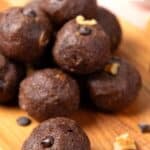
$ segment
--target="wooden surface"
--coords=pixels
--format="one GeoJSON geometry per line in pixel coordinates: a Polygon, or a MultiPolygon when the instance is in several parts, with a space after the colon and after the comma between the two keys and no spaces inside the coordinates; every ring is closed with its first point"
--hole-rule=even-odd
{"type": "MultiPolygon", "coordinates": [[[[92,150],[112,150],[113,142],[116,136],[122,133],[129,132],[136,141],[140,150],[150,150],[150,134],[142,134],[138,128],[137,124],[143,122],[150,123],[150,40],[149,42],[150,36],[150,25],[143,31],[137,28],[122,20],[121,21],[122,26],[124,34],[123,41],[117,54],[121,56],[128,59],[131,63],[137,67],[141,74],[143,79],[143,86],[138,98],[136,99],[138,100],[123,112],[118,114],[112,115],[108,115],[96,112],[91,112],[87,110],[80,110],[78,113],[71,117],[72,118],[79,122],[79,123],[84,129],[87,133],[91,141],[92,150]]],[[[0,150],[20,150],[22,144],[24,140],[28,137],[32,130],[38,123],[33,120],[32,125],[25,127],[19,127],[16,123],[16,119],[20,116],[26,116],[27,114],[16,107],[8,107],[0,106],[0,150]]],[[[0,9],[2,9],[14,4],[19,4],[24,3],[25,0],[11,0],[8,2],[4,2],[1,0],[0,9]],[[14,3],[18,1],[20,3],[14,3]]]]}

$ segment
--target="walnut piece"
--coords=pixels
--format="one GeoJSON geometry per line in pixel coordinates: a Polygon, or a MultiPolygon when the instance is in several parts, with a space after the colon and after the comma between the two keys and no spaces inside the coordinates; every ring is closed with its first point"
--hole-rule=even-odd
{"type": "Polygon", "coordinates": [[[63,74],[56,74],[55,77],[56,78],[61,81],[64,81],[66,78],[67,77],[63,74]]]}
{"type": "Polygon", "coordinates": [[[82,16],[80,15],[76,17],[76,21],[79,25],[83,25],[92,26],[97,24],[97,21],[95,19],[87,20],[82,16]]]}
{"type": "Polygon", "coordinates": [[[45,31],[43,31],[40,36],[39,41],[39,45],[42,46],[46,46],[48,44],[49,40],[47,35],[45,31]]]}
{"type": "Polygon", "coordinates": [[[117,75],[118,73],[118,72],[120,65],[119,63],[113,63],[111,64],[107,64],[104,69],[104,71],[109,73],[113,75],[117,75]]]}
{"type": "Polygon", "coordinates": [[[114,143],[114,150],[137,150],[137,148],[135,142],[131,136],[127,133],[121,135],[117,137],[116,138],[116,139],[114,143]]]}

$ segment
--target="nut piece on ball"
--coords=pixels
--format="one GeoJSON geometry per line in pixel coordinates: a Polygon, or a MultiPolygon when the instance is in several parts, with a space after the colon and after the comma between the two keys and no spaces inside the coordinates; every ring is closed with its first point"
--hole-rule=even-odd
{"type": "Polygon", "coordinates": [[[84,131],[80,128],[76,122],[67,118],[65,118],[59,117],[61,118],[50,119],[42,123],[36,128],[33,131],[29,137],[24,143],[22,147],[22,150],[43,150],[47,149],[52,150],[90,150],[90,142],[87,136],[84,131]]]}
{"type": "Polygon", "coordinates": [[[118,57],[113,57],[106,66],[104,70],[104,71],[90,75],[88,80],[87,83],[89,90],[92,102],[101,110],[112,112],[121,110],[123,108],[127,107],[127,105],[133,102],[138,94],[139,90],[141,86],[141,78],[139,72],[132,66],[126,61],[118,57]]]}
{"type": "Polygon", "coordinates": [[[30,63],[34,61],[40,57],[43,54],[45,46],[48,44],[50,37],[52,28],[50,23],[48,19],[46,17],[38,15],[34,10],[28,11],[18,7],[14,7],[9,9],[2,13],[0,17],[0,45],[0,51],[9,58],[18,61],[30,63]]]}
{"type": "Polygon", "coordinates": [[[0,103],[8,103],[14,101],[18,92],[19,84],[22,79],[25,75],[25,67],[21,65],[16,64],[11,61],[10,61],[4,56],[0,54],[0,103]]]}
{"type": "Polygon", "coordinates": [[[28,112],[28,114],[32,116],[34,118],[39,121],[41,121],[51,118],[49,117],[67,116],[78,109],[80,101],[80,95],[79,88],[75,80],[74,80],[68,75],[57,69],[43,69],[45,70],[41,70],[34,73],[23,81],[22,82],[20,87],[19,100],[20,107],[24,110],[28,112]]]}
{"type": "Polygon", "coordinates": [[[100,25],[99,25],[95,19],[87,20],[82,16],[77,16],[76,18],[70,21],[62,27],[62,29],[58,32],[57,37],[57,39],[55,45],[53,49],[53,54],[55,62],[63,69],[69,72],[70,72],[78,74],[87,74],[100,70],[109,59],[110,57],[110,45],[108,36],[105,33],[100,25]]]}
{"type": "Polygon", "coordinates": [[[116,16],[108,10],[102,7],[99,7],[97,12],[97,16],[96,18],[97,20],[103,28],[106,34],[109,36],[111,44],[111,50],[113,51],[117,50],[118,47],[121,42],[122,36],[122,30],[119,22],[116,16]]]}

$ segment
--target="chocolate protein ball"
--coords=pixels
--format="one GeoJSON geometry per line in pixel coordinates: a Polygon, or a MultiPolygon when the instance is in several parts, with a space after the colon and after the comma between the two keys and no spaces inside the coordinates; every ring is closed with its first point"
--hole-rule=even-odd
{"type": "Polygon", "coordinates": [[[24,62],[30,63],[34,61],[40,57],[43,53],[45,46],[47,45],[49,41],[52,28],[50,23],[48,19],[42,15],[38,15],[37,11],[16,7],[15,8],[11,8],[7,10],[1,15],[0,20],[0,51],[9,58],[19,61],[24,62]]]}
{"type": "Polygon", "coordinates": [[[39,6],[48,13],[50,17],[56,25],[61,25],[65,23],[69,20],[72,19],[78,15],[83,15],[89,18],[92,18],[96,16],[97,5],[96,0],[63,0],[37,0],[34,2],[38,3],[39,6]]]}
{"type": "MultiPolygon", "coordinates": [[[[52,60],[51,56],[50,56],[52,47],[54,41],[53,38],[53,33],[52,31],[50,41],[46,46],[43,53],[36,61],[32,63],[32,65],[34,69],[41,69],[49,67],[51,67],[52,63],[53,63],[52,60]]],[[[48,22],[48,17],[49,17],[46,12],[42,10],[39,6],[37,2],[37,0],[36,1],[32,1],[25,6],[24,9],[25,12],[34,12],[39,16],[42,18],[46,18],[48,22]]]]}
{"type": "Polygon", "coordinates": [[[59,117],[61,118],[50,119],[42,123],[36,128],[33,131],[29,137],[24,143],[22,147],[22,150],[90,150],[90,143],[88,138],[85,133],[78,125],[75,121],[65,118],[63,118],[59,117]]]}
{"type": "Polygon", "coordinates": [[[111,49],[112,51],[117,50],[118,47],[121,42],[122,36],[122,32],[120,24],[117,18],[113,13],[106,9],[102,7],[99,7],[97,12],[97,16],[96,18],[97,20],[103,28],[105,32],[106,32],[110,39],[111,45],[111,49]]]}
{"type": "Polygon", "coordinates": [[[44,69],[34,73],[23,81],[20,86],[19,102],[20,106],[23,110],[27,111],[29,115],[30,115],[34,118],[39,121],[42,121],[47,119],[51,117],[66,116],[75,111],[78,109],[80,100],[80,95],[79,88],[75,80],[74,81],[71,77],[60,70],[56,69],[44,69]]]}
{"type": "Polygon", "coordinates": [[[4,56],[0,54],[0,103],[6,103],[11,102],[15,100],[15,96],[17,95],[18,91],[19,84],[21,80],[25,75],[25,67],[21,65],[16,64],[9,60],[4,56]]]}
{"type": "Polygon", "coordinates": [[[101,27],[97,22],[95,19],[87,20],[82,16],[78,16],[74,19],[65,24],[63,28],[58,32],[57,37],[53,51],[52,51],[55,62],[62,68],[67,71],[72,72],[78,74],[88,74],[96,71],[101,69],[108,60],[110,57],[110,45],[108,36],[105,33],[101,27]]]}
{"type": "MultiPolygon", "coordinates": [[[[33,16],[35,14],[48,20],[49,18],[48,14],[39,6],[38,1],[39,0],[33,0],[35,1],[31,1],[30,3],[26,3],[28,4],[24,6],[24,12],[32,14],[30,13],[33,13],[33,16]]],[[[50,19],[49,22],[51,22],[50,19]]]]}
{"type": "Polygon", "coordinates": [[[92,102],[101,110],[109,111],[111,112],[120,110],[123,108],[127,107],[127,105],[134,101],[138,93],[141,86],[141,78],[139,72],[125,60],[117,57],[113,57],[105,67],[104,71],[90,75],[88,80],[87,83],[91,98],[92,102]]]}

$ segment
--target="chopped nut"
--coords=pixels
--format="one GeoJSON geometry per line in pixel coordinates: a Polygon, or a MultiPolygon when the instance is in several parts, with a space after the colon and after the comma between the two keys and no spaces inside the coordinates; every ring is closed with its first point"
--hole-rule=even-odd
{"type": "Polygon", "coordinates": [[[44,46],[48,44],[49,40],[47,36],[46,32],[43,31],[40,36],[39,40],[39,44],[40,46],[44,46]]]}
{"type": "Polygon", "coordinates": [[[62,74],[56,74],[55,78],[59,79],[59,80],[63,81],[67,78],[62,74]]]}
{"type": "Polygon", "coordinates": [[[105,66],[104,71],[112,74],[113,75],[117,75],[120,65],[119,63],[111,63],[113,64],[109,64],[105,66]]]}
{"type": "Polygon", "coordinates": [[[95,19],[87,20],[82,16],[78,16],[76,17],[76,21],[79,25],[83,25],[92,26],[97,24],[97,21],[95,19]]]}
{"type": "Polygon", "coordinates": [[[82,16],[80,15],[76,17],[76,22],[79,23],[84,21],[86,19],[82,16]]]}
{"type": "Polygon", "coordinates": [[[116,139],[114,143],[114,150],[137,150],[137,148],[135,142],[131,136],[127,133],[121,135],[117,137],[116,138],[116,139]]]}

